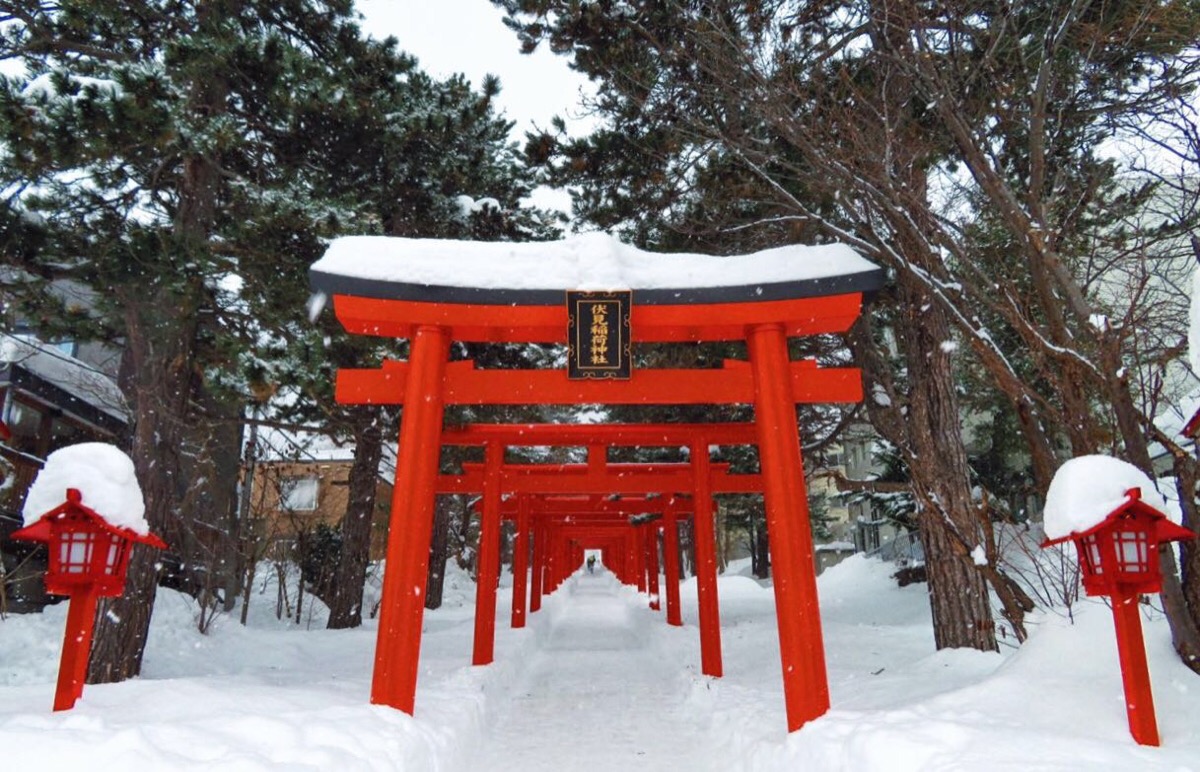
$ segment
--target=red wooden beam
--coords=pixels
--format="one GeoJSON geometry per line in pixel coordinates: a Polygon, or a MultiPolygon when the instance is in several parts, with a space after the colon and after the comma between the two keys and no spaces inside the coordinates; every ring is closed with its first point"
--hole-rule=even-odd
{"type": "MultiPolygon", "coordinates": [[[[600,494],[678,493],[692,491],[694,484],[692,469],[688,464],[608,464],[604,474],[588,473],[587,464],[545,464],[515,465],[504,466],[502,489],[507,493],[552,494],[561,493],[600,494]]],[[[733,474],[728,472],[729,464],[711,464],[713,473],[710,479],[711,493],[754,493],[763,491],[761,476],[757,474],[733,474]]],[[[443,494],[482,492],[483,474],[479,464],[463,464],[463,474],[442,474],[438,477],[437,492],[443,494]]]]}
{"type": "Polygon", "coordinates": [[[622,528],[615,526],[561,526],[559,532],[565,536],[590,548],[601,546],[623,541],[629,537],[631,527],[627,524],[622,528]]]}
{"type": "MultiPolygon", "coordinates": [[[[550,306],[485,305],[377,299],[346,295],[333,295],[334,312],[349,333],[409,339],[418,325],[434,325],[449,329],[454,341],[567,343],[567,303],[550,306]]],[[[862,304],[861,292],[838,295],[747,303],[660,305],[633,305],[631,312],[632,342],[743,340],[747,326],[779,321],[791,337],[847,331],[859,315],[862,304]]]]}
{"type": "MultiPolygon", "coordinates": [[[[598,497],[569,497],[550,494],[535,495],[529,494],[530,510],[535,517],[542,517],[548,515],[565,515],[588,516],[612,515],[624,517],[642,514],[662,514],[671,506],[668,501],[661,501],[669,496],[656,496],[652,498],[643,498],[636,495],[614,499],[608,496],[598,497]]],[[[517,497],[509,497],[502,502],[501,513],[509,520],[518,510],[517,497]]],[[[675,506],[678,512],[686,512],[690,506],[678,501],[675,506]]],[[[479,506],[478,499],[471,507],[477,510],[479,506]]]]}
{"type": "MultiPolygon", "coordinates": [[[[722,369],[636,369],[630,380],[568,380],[565,370],[511,370],[477,369],[472,361],[447,362],[443,391],[445,404],[498,405],[591,404],[749,404],[754,401],[754,382],[749,363],[739,360],[726,360],[722,369]]],[[[861,371],[857,368],[822,368],[810,359],[790,363],[790,384],[793,400],[798,403],[854,403],[862,400],[861,371]]],[[[335,397],[340,404],[403,404],[408,362],[387,360],[377,369],[338,369],[335,397]]]]}
{"type": "Polygon", "coordinates": [[[660,423],[632,424],[477,424],[445,428],[442,437],[443,445],[480,445],[498,441],[506,446],[583,446],[599,442],[609,447],[619,446],[671,447],[688,445],[693,439],[702,439],[711,445],[751,445],[757,442],[755,426],[749,422],[728,422],[708,424],[682,424],[660,423]]]}

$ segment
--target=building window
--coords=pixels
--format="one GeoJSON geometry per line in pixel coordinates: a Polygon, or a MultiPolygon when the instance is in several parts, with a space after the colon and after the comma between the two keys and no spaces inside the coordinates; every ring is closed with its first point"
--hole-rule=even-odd
{"type": "Polygon", "coordinates": [[[314,477],[294,477],[281,479],[280,488],[280,504],[282,509],[293,511],[312,511],[317,508],[318,494],[318,479],[314,477]]]}
{"type": "Polygon", "coordinates": [[[880,528],[878,522],[869,522],[858,520],[854,538],[856,550],[860,552],[869,552],[880,549],[881,544],[881,539],[880,528]]]}
{"type": "Polygon", "coordinates": [[[77,355],[78,351],[78,345],[76,341],[68,339],[62,339],[49,342],[48,346],[65,355],[73,357],[77,355]]]}

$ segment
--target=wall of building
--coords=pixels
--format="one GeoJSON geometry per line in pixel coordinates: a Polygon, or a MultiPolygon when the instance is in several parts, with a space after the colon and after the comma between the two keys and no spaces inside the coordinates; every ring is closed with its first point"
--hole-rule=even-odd
{"type": "MultiPolygon", "coordinates": [[[[337,527],[345,513],[349,500],[350,459],[325,461],[294,461],[262,462],[256,463],[252,485],[250,512],[263,557],[285,558],[303,533],[312,531],[320,524],[337,527]]],[[[371,556],[373,560],[381,559],[386,551],[387,527],[392,485],[379,479],[376,484],[376,502],[372,525],[371,556]]]]}

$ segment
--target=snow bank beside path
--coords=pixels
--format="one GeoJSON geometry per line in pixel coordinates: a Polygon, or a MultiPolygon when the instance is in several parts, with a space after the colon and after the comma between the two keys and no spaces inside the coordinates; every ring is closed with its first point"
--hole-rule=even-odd
{"type": "MultiPolygon", "coordinates": [[[[482,730],[491,681],[504,674],[504,668],[469,668],[471,596],[457,595],[459,603],[426,616],[438,629],[425,635],[417,718],[368,703],[376,632],[374,619],[356,631],[323,631],[323,610],[318,603],[310,630],[306,613],[300,625],[273,618],[273,588],[267,597],[253,596],[250,627],[241,627],[234,616],[219,616],[209,636],[196,631],[191,598],[160,589],[141,678],[115,685],[90,685],[74,711],[50,712],[66,609],[63,603],[37,615],[10,615],[0,622],[0,744],[3,769],[73,770],[81,769],[214,770],[450,770],[461,768],[467,749],[476,743],[482,730]]],[[[513,660],[520,658],[511,638],[505,641],[513,660]]]]}

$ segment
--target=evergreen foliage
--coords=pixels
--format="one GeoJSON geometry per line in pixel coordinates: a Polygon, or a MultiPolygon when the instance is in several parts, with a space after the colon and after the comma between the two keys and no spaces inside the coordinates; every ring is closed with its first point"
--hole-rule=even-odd
{"type": "MultiPolygon", "coordinates": [[[[306,315],[307,267],[322,251],[326,237],[348,232],[427,237],[507,239],[547,238],[555,234],[554,218],[519,205],[531,187],[507,135],[512,125],[494,114],[495,79],[476,92],[461,78],[432,80],[392,40],[374,41],[360,34],[351,0],[144,0],[129,2],[67,0],[58,4],[8,3],[0,40],[0,58],[23,63],[25,71],[0,80],[0,240],[8,268],[5,292],[17,313],[48,332],[123,344],[122,387],[131,407],[130,448],[144,488],[149,523],[177,550],[201,549],[201,529],[236,548],[224,512],[188,511],[202,476],[192,468],[196,459],[238,449],[220,426],[238,426],[246,404],[262,405],[272,398],[292,411],[276,419],[328,421],[336,433],[357,438],[377,417],[334,412],[330,398],[333,367],[369,365],[387,352],[378,343],[339,336],[327,314],[315,329],[306,315]],[[85,309],[67,302],[60,286],[81,287],[91,298],[85,309]]],[[[130,608],[116,610],[101,627],[91,677],[116,680],[136,673],[153,593],[153,563],[144,556],[133,561],[130,608]]],[[[235,475],[207,475],[207,484],[232,490],[235,475]]]]}

